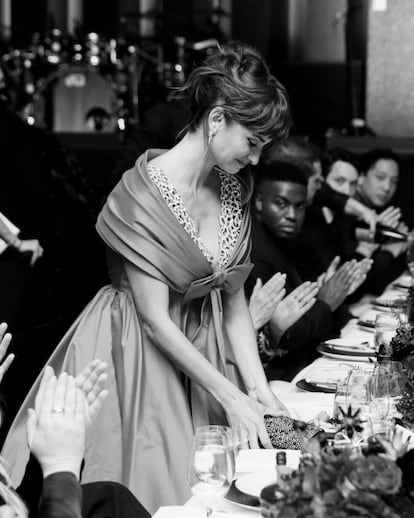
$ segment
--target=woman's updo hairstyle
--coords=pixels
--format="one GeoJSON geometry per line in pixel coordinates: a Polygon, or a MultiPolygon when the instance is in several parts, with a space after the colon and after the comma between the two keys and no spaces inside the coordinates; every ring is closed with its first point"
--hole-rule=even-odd
{"type": "Polygon", "coordinates": [[[188,126],[188,131],[195,131],[200,125],[205,123],[206,115],[214,108],[218,106],[223,107],[226,122],[237,122],[250,130],[255,135],[271,139],[271,143],[266,148],[271,151],[276,147],[279,141],[286,138],[289,132],[291,125],[290,107],[286,90],[270,72],[268,67],[258,52],[249,46],[238,42],[234,42],[221,46],[217,52],[206,59],[201,66],[192,71],[181,93],[186,95],[190,102],[191,120],[188,126]]]}

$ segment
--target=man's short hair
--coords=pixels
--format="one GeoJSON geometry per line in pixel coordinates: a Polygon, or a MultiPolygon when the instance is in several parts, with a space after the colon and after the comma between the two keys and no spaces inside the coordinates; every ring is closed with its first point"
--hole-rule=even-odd
{"type": "Polygon", "coordinates": [[[299,160],[290,159],[272,158],[260,165],[258,169],[258,173],[256,179],[256,185],[259,186],[266,181],[276,181],[300,184],[307,188],[308,184],[309,172],[309,167],[306,163],[299,160]]]}
{"type": "Polygon", "coordinates": [[[360,157],[359,162],[359,169],[361,174],[365,175],[368,171],[377,161],[382,159],[387,160],[392,160],[396,162],[400,169],[400,161],[398,156],[395,152],[390,149],[386,148],[375,148],[365,153],[360,157]]]}

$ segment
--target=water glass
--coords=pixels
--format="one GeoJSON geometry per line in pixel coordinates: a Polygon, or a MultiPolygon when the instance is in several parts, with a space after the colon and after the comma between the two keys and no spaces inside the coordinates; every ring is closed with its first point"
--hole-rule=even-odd
{"type": "MultiPolygon", "coordinates": [[[[372,373],[371,369],[364,369],[360,367],[351,367],[346,378],[342,380],[338,383],[335,397],[334,410],[334,417],[338,419],[340,406],[346,413],[350,405],[353,413],[359,409],[360,411],[360,417],[363,423],[363,430],[352,440],[358,442],[362,439],[367,439],[371,434],[371,422],[369,417],[370,411],[369,407],[370,403],[370,381],[372,373]]],[[[344,442],[352,442],[342,434],[342,437],[337,436],[334,440],[344,442]]]]}
{"type": "Polygon", "coordinates": [[[400,399],[405,388],[405,377],[403,373],[403,368],[401,362],[388,360],[388,361],[377,363],[374,369],[371,384],[371,395],[372,399],[377,398],[388,398],[388,417],[401,417],[396,407],[397,404],[400,399]]]}
{"type": "Polygon", "coordinates": [[[209,431],[197,430],[194,436],[190,456],[187,479],[193,495],[206,505],[206,517],[212,517],[212,509],[215,502],[226,494],[230,487],[234,474],[234,460],[233,447],[229,445],[228,438],[228,434],[221,431],[209,431]]]}
{"type": "Polygon", "coordinates": [[[231,427],[222,425],[205,425],[197,428],[197,433],[210,432],[216,433],[214,432],[222,433],[226,434],[229,447],[232,452],[232,457],[234,465],[234,472],[235,470],[236,459],[241,447],[241,442],[233,431],[231,427]]]}

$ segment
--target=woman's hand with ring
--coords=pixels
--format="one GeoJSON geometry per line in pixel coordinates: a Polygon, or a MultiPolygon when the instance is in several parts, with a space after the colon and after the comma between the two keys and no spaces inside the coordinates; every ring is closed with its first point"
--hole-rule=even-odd
{"type": "Polygon", "coordinates": [[[266,448],[273,448],[265,426],[264,415],[280,415],[282,411],[263,404],[249,396],[240,392],[237,396],[230,396],[231,400],[222,404],[226,412],[228,423],[233,430],[242,448],[248,446],[255,449],[260,447],[259,443],[266,448]]]}
{"type": "Polygon", "coordinates": [[[84,453],[86,432],[85,397],[81,390],[76,387],[75,379],[64,372],[57,379],[51,367],[46,367],[35,402],[35,409],[29,409],[29,417],[27,425],[27,434],[29,447],[40,463],[45,478],[52,473],[64,471],[69,471],[79,477],[80,468],[84,453]]]}

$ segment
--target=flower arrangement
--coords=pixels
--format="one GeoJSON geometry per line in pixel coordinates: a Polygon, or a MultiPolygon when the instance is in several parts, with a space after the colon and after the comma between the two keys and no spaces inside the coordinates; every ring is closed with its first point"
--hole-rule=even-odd
{"type": "MultiPolygon", "coordinates": [[[[303,438],[304,449],[298,470],[284,476],[273,486],[269,486],[262,491],[261,500],[269,496],[270,487],[277,495],[277,512],[269,515],[287,518],[346,518],[355,517],[378,518],[406,518],[414,516],[414,450],[407,451],[408,443],[402,440],[402,431],[395,431],[390,440],[385,440],[372,438],[365,447],[349,447],[339,448],[333,444],[328,445],[325,434],[310,439],[303,438]]],[[[340,426],[350,438],[359,430],[360,422],[358,412],[341,410],[340,426]]]]}
{"type": "MultiPolygon", "coordinates": [[[[401,362],[405,383],[405,387],[400,400],[397,404],[397,409],[401,414],[401,419],[404,425],[410,429],[414,429],[414,314],[410,316],[414,311],[414,303],[413,308],[409,313],[407,324],[401,321],[395,335],[391,341],[391,360],[401,362]]],[[[410,287],[410,293],[409,297],[414,298],[414,293],[410,287]]]]}

